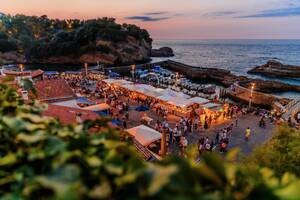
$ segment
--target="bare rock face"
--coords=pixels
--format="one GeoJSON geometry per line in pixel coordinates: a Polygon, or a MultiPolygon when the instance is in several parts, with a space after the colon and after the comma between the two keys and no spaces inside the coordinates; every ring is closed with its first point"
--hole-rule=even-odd
{"type": "Polygon", "coordinates": [[[156,49],[152,49],[151,52],[151,57],[172,57],[174,56],[174,52],[173,52],[172,48],[168,47],[161,47],[163,48],[156,49]]]}
{"type": "Polygon", "coordinates": [[[22,63],[26,63],[26,60],[24,55],[19,53],[15,51],[11,51],[2,53],[0,51],[0,64],[11,64],[22,63]]]}
{"type": "Polygon", "coordinates": [[[265,65],[254,67],[256,68],[251,69],[248,73],[253,74],[258,74],[271,77],[277,77],[296,78],[300,78],[300,66],[298,66],[286,65],[274,60],[270,60],[265,65]]]}

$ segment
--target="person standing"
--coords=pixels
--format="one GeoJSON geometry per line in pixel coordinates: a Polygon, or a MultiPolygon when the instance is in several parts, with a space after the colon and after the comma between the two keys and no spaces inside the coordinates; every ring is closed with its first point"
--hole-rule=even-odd
{"type": "Polygon", "coordinates": [[[123,128],[126,129],[127,129],[127,124],[126,119],[123,119],[123,128]]]}
{"type": "Polygon", "coordinates": [[[245,140],[248,141],[251,135],[251,130],[249,126],[246,130],[245,136],[245,140]]]}
{"type": "Polygon", "coordinates": [[[220,139],[220,135],[219,131],[218,131],[215,137],[215,144],[219,144],[220,139]]]}

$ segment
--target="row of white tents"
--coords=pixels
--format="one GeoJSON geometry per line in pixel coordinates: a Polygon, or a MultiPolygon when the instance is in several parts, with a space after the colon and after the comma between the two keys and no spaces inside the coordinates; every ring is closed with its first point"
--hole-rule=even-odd
{"type": "Polygon", "coordinates": [[[171,105],[184,109],[194,104],[198,104],[205,107],[207,106],[204,106],[210,102],[210,100],[200,97],[196,97],[190,98],[192,97],[181,92],[173,91],[175,90],[158,88],[145,84],[135,84],[132,82],[126,80],[120,79],[105,79],[104,82],[109,85],[116,85],[131,91],[140,93],[146,96],[152,97],[158,99],[158,100],[166,102],[171,105]]]}

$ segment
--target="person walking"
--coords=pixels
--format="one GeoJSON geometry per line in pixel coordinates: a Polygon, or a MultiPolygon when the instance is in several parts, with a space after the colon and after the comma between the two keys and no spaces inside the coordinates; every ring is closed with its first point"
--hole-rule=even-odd
{"type": "Polygon", "coordinates": [[[245,140],[248,141],[251,135],[251,130],[249,126],[246,130],[245,136],[245,140]]]}

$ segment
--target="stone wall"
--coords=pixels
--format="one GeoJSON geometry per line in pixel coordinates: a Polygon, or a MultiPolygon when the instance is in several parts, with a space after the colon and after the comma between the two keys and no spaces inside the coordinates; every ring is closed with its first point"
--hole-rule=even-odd
{"type": "MultiPolygon", "coordinates": [[[[272,105],[277,99],[275,96],[259,92],[253,91],[252,102],[254,105],[258,105],[266,107],[271,107],[272,105]]],[[[251,95],[251,90],[247,88],[245,88],[235,83],[233,89],[234,87],[234,91],[231,91],[230,89],[229,93],[231,97],[240,101],[247,102],[249,102],[251,95]]]]}

